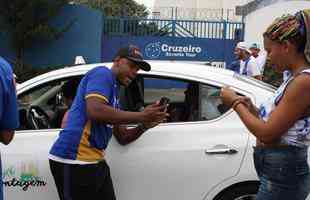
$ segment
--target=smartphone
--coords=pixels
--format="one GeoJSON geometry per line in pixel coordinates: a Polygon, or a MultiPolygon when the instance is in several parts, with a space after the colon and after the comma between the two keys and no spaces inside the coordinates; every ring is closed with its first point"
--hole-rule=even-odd
{"type": "Polygon", "coordinates": [[[161,106],[165,106],[164,110],[165,109],[166,109],[170,101],[170,99],[166,97],[162,97],[160,100],[159,105],[161,106]]]}

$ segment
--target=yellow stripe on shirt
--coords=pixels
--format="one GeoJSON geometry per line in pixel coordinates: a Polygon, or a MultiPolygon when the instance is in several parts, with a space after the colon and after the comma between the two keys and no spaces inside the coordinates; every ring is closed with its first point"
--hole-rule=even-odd
{"type": "Polygon", "coordinates": [[[105,96],[98,94],[93,93],[91,94],[86,95],[85,99],[86,99],[90,97],[94,97],[99,98],[103,100],[107,103],[109,103],[108,97],[107,99],[105,96]]]}
{"type": "Polygon", "coordinates": [[[78,149],[77,156],[77,160],[84,161],[88,162],[97,161],[103,160],[104,156],[104,151],[102,150],[100,150],[90,146],[89,139],[91,132],[91,121],[89,120],[86,124],[83,130],[82,136],[80,142],[78,149]]]}

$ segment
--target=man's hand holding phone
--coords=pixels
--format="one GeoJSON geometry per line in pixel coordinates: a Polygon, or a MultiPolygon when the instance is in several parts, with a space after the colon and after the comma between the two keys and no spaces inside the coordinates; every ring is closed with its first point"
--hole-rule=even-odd
{"type": "Polygon", "coordinates": [[[169,115],[170,114],[166,113],[168,105],[169,105],[170,99],[165,97],[162,97],[161,99],[154,104],[150,105],[145,108],[143,112],[149,113],[147,114],[149,115],[153,115],[153,120],[151,121],[148,120],[143,123],[143,126],[148,129],[151,128],[152,128],[165,121],[166,121],[166,119],[169,115]],[[152,113],[154,114],[151,114],[152,113]],[[158,117],[155,117],[156,116],[158,117]]]}
{"type": "Polygon", "coordinates": [[[162,97],[159,102],[159,105],[163,107],[162,110],[162,111],[166,112],[168,106],[170,101],[170,99],[166,97],[162,97]]]}

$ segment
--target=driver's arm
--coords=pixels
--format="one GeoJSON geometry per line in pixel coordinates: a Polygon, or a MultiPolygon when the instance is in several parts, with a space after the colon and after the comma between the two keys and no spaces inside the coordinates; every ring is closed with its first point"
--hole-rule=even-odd
{"type": "Polygon", "coordinates": [[[140,137],[147,129],[143,124],[139,124],[137,127],[133,128],[131,128],[126,125],[114,125],[113,128],[113,134],[117,140],[119,144],[124,145],[128,144],[128,143],[132,142],[140,137]]]}

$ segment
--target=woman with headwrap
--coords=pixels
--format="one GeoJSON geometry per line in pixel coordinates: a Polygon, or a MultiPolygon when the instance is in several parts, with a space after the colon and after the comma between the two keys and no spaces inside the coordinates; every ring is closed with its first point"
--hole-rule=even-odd
{"type": "Polygon", "coordinates": [[[310,142],[310,29],[310,9],[301,11],[293,15],[286,15],[276,19],[267,29],[263,35],[264,39],[264,46],[272,63],[278,71],[283,72],[288,70],[290,75],[277,90],[272,98],[271,98],[257,109],[248,98],[239,96],[232,90],[228,88],[223,88],[221,94],[223,102],[234,109],[250,132],[257,138],[257,144],[254,148],[254,164],[261,183],[256,200],[305,200],[310,190],[310,178],[309,167],[307,161],[307,153],[310,142]]]}

